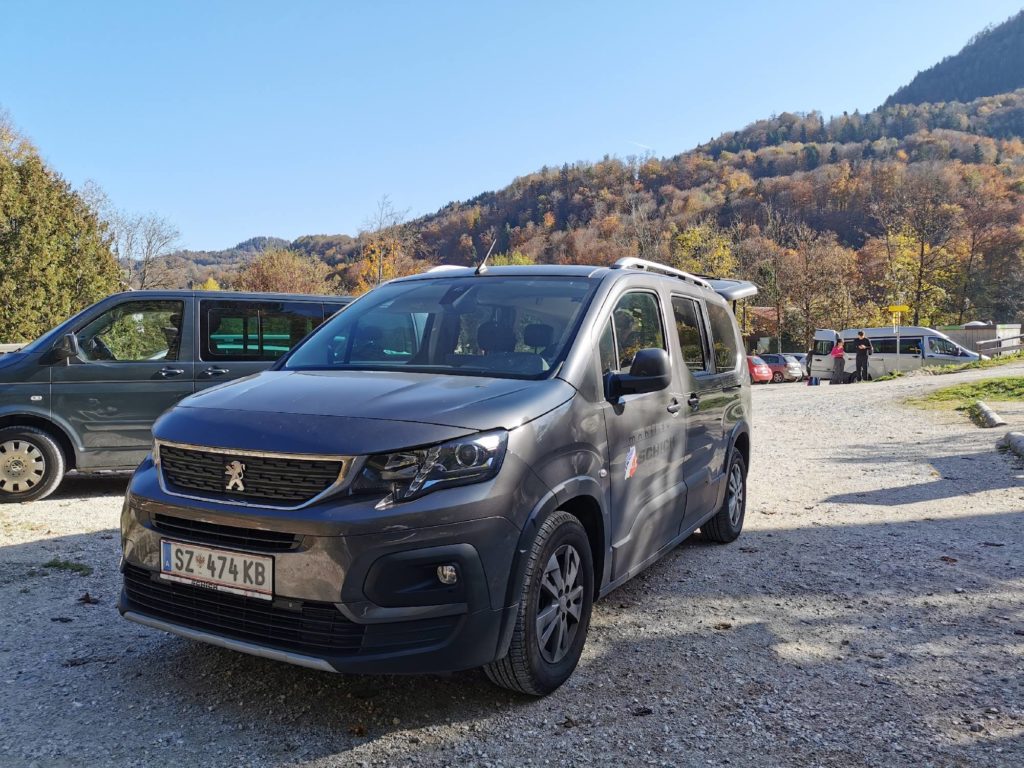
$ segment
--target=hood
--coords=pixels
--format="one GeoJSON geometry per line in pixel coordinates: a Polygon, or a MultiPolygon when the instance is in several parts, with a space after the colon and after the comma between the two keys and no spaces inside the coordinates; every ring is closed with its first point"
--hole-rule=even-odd
{"type": "Polygon", "coordinates": [[[234,411],[243,419],[261,418],[268,413],[286,415],[293,424],[297,417],[340,418],[436,425],[474,431],[503,427],[509,429],[531,420],[565,402],[575,394],[575,388],[560,379],[538,381],[435,374],[367,371],[268,371],[254,376],[202,391],[182,401],[175,410],[234,411]]]}
{"type": "Polygon", "coordinates": [[[19,351],[11,352],[0,354],[0,369],[2,369],[16,365],[26,357],[26,353],[19,351]]]}

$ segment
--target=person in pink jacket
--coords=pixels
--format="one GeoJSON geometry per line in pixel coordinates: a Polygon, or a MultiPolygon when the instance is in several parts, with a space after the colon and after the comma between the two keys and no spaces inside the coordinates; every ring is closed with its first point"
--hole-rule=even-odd
{"type": "Polygon", "coordinates": [[[844,383],[845,375],[845,359],[844,355],[845,351],[842,339],[838,337],[830,353],[833,363],[833,369],[831,377],[830,384],[839,384],[844,383]]]}

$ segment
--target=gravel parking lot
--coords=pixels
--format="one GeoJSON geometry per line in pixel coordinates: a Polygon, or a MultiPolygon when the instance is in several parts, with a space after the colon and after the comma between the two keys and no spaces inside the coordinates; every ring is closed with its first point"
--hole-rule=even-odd
{"type": "Polygon", "coordinates": [[[193,643],[125,622],[116,615],[119,510],[126,477],[73,478],[44,503],[0,507],[0,681],[0,762],[3,766],[188,765],[424,766],[847,765],[1024,766],[1024,464],[994,449],[1001,432],[977,429],[958,413],[908,408],[902,398],[972,378],[1024,374],[1024,364],[1009,368],[841,387],[782,385],[755,388],[755,444],[745,533],[731,546],[708,545],[697,537],[597,605],[582,665],[567,685],[543,701],[523,698],[493,688],[478,671],[442,677],[332,676],[193,643]],[[84,564],[87,574],[56,567],[54,560],[84,564]]]}

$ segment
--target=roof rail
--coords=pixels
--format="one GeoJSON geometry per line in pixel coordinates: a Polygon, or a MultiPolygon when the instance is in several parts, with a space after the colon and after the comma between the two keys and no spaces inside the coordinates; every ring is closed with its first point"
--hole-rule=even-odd
{"type": "Polygon", "coordinates": [[[427,273],[456,271],[461,270],[470,269],[470,267],[460,266],[456,265],[443,264],[437,265],[427,270],[427,273]]]}
{"type": "Polygon", "coordinates": [[[705,288],[712,289],[711,284],[706,280],[690,273],[655,262],[634,257],[622,257],[613,264],[611,269],[622,269],[633,268],[662,274],[679,278],[705,288]]]}

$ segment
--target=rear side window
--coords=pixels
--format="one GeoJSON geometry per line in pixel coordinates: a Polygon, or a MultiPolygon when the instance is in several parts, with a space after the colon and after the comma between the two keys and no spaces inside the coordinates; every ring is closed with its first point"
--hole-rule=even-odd
{"type": "Polygon", "coordinates": [[[682,359],[689,370],[694,373],[703,373],[709,370],[706,348],[705,330],[696,301],[686,298],[672,296],[673,315],[678,337],[682,359]]]}
{"type": "Polygon", "coordinates": [[[319,303],[287,302],[258,302],[205,300],[200,302],[201,359],[207,361],[273,361],[281,356],[323,321],[323,306],[319,303]]]}
{"type": "Polygon", "coordinates": [[[899,344],[901,354],[921,354],[922,350],[922,339],[918,337],[916,338],[905,338],[901,337],[899,344]]]}
{"type": "Polygon", "coordinates": [[[624,295],[618,302],[612,316],[615,332],[616,346],[619,362],[619,370],[628,370],[637,352],[642,349],[653,348],[666,349],[660,310],[657,297],[653,293],[641,292],[635,292],[624,295]]]}
{"type": "Polygon", "coordinates": [[[706,306],[710,323],[713,342],[713,355],[716,371],[720,373],[729,372],[737,369],[742,359],[740,350],[741,346],[735,321],[731,312],[727,308],[707,301],[706,306]]]}

